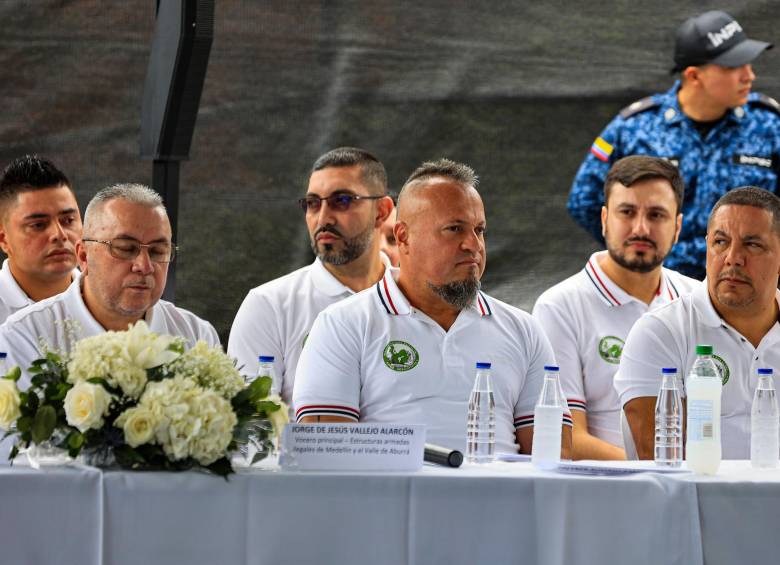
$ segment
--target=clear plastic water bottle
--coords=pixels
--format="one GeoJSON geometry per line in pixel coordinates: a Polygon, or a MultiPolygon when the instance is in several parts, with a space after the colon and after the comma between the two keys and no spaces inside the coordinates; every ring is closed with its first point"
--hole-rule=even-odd
{"type": "Polygon", "coordinates": [[[253,376],[246,378],[247,385],[260,377],[267,376],[273,380],[272,388],[277,385],[277,380],[275,376],[274,363],[275,358],[272,356],[259,355],[258,358],[258,368],[257,373],[253,376]]]}
{"type": "Polygon", "coordinates": [[[495,460],[495,405],[491,379],[491,363],[477,362],[475,381],[469,398],[467,425],[467,449],[466,460],[470,463],[489,463],[495,460]]]}
{"type": "Polygon", "coordinates": [[[780,424],[776,394],[772,376],[774,371],[770,368],[758,368],[758,384],[754,394],[751,412],[751,463],[753,468],[777,468],[780,448],[779,439],[779,432],[780,424]]]}
{"type": "Polygon", "coordinates": [[[686,461],[688,468],[699,474],[711,475],[716,473],[722,457],[721,435],[720,430],[722,378],[712,358],[713,350],[712,345],[697,345],[696,350],[697,358],[692,367],[686,383],[687,401],[687,424],[686,461]]]}
{"type": "Polygon", "coordinates": [[[564,403],[559,382],[559,366],[545,366],[544,382],[540,396],[534,411],[534,427],[532,449],[532,463],[537,467],[543,469],[554,469],[560,462],[562,426],[564,403]]]}
{"type": "Polygon", "coordinates": [[[678,385],[677,368],[662,368],[662,382],[657,399],[655,409],[655,463],[662,466],[677,467],[681,466],[683,457],[682,415],[683,413],[681,395],[678,385]]]}

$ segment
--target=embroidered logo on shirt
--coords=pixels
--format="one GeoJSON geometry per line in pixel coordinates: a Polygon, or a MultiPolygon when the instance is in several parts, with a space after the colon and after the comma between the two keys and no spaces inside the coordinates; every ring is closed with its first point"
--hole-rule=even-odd
{"type": "Polygon", "coordinates": [[[384,349],[382,354],[385,365],[389,368],[395,371],[401,372],[410,370],[417,366],[419,359],[419,355],[416,349],[408,343],[403,341],[394,340],[389,342],[384,349]]]}
{"type": "Polygon", "coordinates": [[[722,357],[713,354],[712,357],[713,360],[720,373],[722,380],[722,385],[725,385],[728,381],[730,377],[730,370],[728,365],[722,357]]]}
{"type": "Polygon", "coordinates": [[[619,364],[624,344],[623,340],[615,336],[606,336],[601,339],[599,343],[599,353],[602,359],[608,363],[613,364],[619,364]]]}

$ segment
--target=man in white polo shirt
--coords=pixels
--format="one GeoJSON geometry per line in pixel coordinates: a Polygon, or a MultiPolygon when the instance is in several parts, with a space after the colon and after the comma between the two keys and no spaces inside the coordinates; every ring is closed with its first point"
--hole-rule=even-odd
{"type": "MultiPolygon", "coordinates": [[[[382,279],[371,288],[324,310],[316,319],[300,361],[293,397],[297,421],[345,421],[425,423],[429,442],[464,450],[468,398],[473,385],[476,362],[491,362],[496,410],[496,443],[498,451],[531,453],[534,407],[541,389],[545,364],[555,364],[551,346],[537,322],[527,313],[489,297],[480,291],[480,281],[485,265],[485,216],[482,201],[475,187],[477,180],[470,167],[444,159],[423,164],[410,176],[400,194],[395,232],[401,256],[401,269],[388,269],[382,279]]],[[[564,433],[564,446],[571,445],[568,425],[564,433]]]]}
{"type": "Polygon", "coordinates": [[[258,368],[258,355],[273,356],[277,381],[273,389],[280,393],[284,401],[290,404],[298,359],[315,318],[324,308],[370,286],[382,277],[387,259],[379,252],[381,227],[393,209],[392,199],[387,194],[387,175],[381,162],[369,152],[358,148],[344,147],[329,151],[317,159],[313,166],[306,196],[298,200],[304,212],[315,260],[312,264],[250,290],[236,314],[228,342],[228,353],[236,359],[244,374],[255,374],[258,368]]]}
{"type": "Polygon", "coordinates": [[[618,160],[607,174],[604,189],[605,206],[601,209],[601,219],[607,250],[594,253],[580,272],[544,292],[536,302],[533,313],[550,339],[561,370],[561,381],[575,424],[573,431],[573,458],[578,459],[625,459],[620,420],[620,403],[613,384],[625,339],[636,320],[646,312],[669,303],[698,282],[661,266],[678,236],[682,219],[683,181],[677,168],[666,160],[645,156],[631,156],[618,160]]]}
{"type": "Polygon", "coordinates": [[[5,169],[0,180],[0,247],[7,256],[0,270],[0,324],[13,313],[36,302],[64,291],[79,273],[76,267],[75,244],[81,236],[82,224],[77,202],[67,177],[49,160],[33,155],[26,155],[12,161],[5,169]]]}
{"type": "Polygon", "coordinates": [[[211,345],[219,345],[218,336],[211,324],[168,302],[160,300],[165,285],[169,262],[174,258],[175,246],[171,239],[171,227],[161,198],[156,192],[142,185],[124,184],[109,187],[98,192],[88,205],[85,213],[84,238],[77,243],[76,252],[82,273],[64,292],[16,312],[0,328],[0,350],[8,352],[8,366],[19,365],[24,373],[19,387],[24,389],[29,381],[27,371],[32,361],[42,355],[41,343],[51,350],[66,352],[71,351],[75,340],[111,330],[122,330],[143,318],[154,332],[182,336],[191,346],[199,339],[211,345]]]}
{"type": "Polygon", "coordinates": [[[695,359],[696,344],[711,344],[714,348],[714,357],[722,375],[721,428],[722,450],[724,459],[748,459],[750,455],[750,418],[752,401],[757,382],[757,369],[763,367],[780,368],[780,332],[777,284],[780,273],[780,198],[764,189],[745,187],[728,191],[715,205],[708,220],[707,237],[706,281],[681,299],[645,315],[637,321],[627,338],[615,384],[631,428],[640,459],[652,459],[654,446],[654,405],[661,381],[661,368],[676,367],[685,379],[695,359]]]}

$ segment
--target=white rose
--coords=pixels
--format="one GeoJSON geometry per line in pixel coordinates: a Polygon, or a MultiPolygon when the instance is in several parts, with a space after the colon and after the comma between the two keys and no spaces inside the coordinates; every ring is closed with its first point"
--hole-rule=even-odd
{"type": "Polygon", "coordinates": [[[179,353],[169,349],[170,345],[177,341],[175,337],[167,335],[158,335],[150,331],[146,323],[141,319],[128,330],[126,341],[127,350],[133,362],[144,369],[154,368],[170,362],[179,357],[179,353]]]}
{"type": "Polygon", "coordinates": [[[143,391],[147,383],[147,374],[145,369],[130,365],[122,365],[116,362],[112,368],[111,378],[121,389],[124,394],[135,399],[139,397],[143,391]]]}
{"type": "Polygon", "coordinates": [[[0,428],[5,429],[9,429],[20,416],[20,402],[19,391],[14,381],[6,379],[0,379],[0,428]]]}
{"type": "Polygon", "coordinates": [[[142,407],[129,408],[116,419],[115,424],[118,427],[122,427],[127,444],[133,447],[148,443],[153,438],[157,422],[152,412],[142,407]]]}
{"type": "Polygon", "coordinates": [[[99,429],[103,424],[103,417],[108,411],[111,397],[102,386],[82,381],[78,383],[67,392],[64,402],[67,422],[83,433],[89,429],[99,429]]]}

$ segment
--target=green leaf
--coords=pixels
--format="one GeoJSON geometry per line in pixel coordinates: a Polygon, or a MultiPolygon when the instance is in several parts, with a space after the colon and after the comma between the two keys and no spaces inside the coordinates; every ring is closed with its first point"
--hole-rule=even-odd
{"type": "Polygon", "coordinates": [[[61,366],[62,362],[60,356],[54,352],[48,351],[46,354],[45,360],[53,365],[57,366],[61,366]]]}
{"type": "Polygon", "coordinates": [[[250,397],[252,402],[256,402],[267,397],[270,391],[272,383],[272,378],[266,376],[256,378],[249,386],[248,389],[250,392],[250,397]]]}
{"type": "Polygon", "coordinates": [[[279,410],[280,408],[279,404],[272,401],[264,400],[259,400],[255,405],[256,409],[258,413],[265,413],[266,415],[279,410]]]}
{"type": "Polygon", "coordinates": [[[34,443],[38,444],[50,438],[55,427],[56,423],[56,410],[51,406],[47,405],[43,405],[39,407],[32,424],[32,438],[34,443]]]}
{"type": "Polygon", "coordinates": [[[37,413],[40,401],[37,395],[31,392],[28,396],[26,404],[31,414],[37,413]]]}
{"type": "Polygon", "coordinates": [[[72,385],[65,383],[57,383],[54,393],[50,396],[50,400],[64,400],[65,396],[66,396],[68,391],[72,388],[72,385]]]}
{"type": "Polygon", "coordinates": [[[213,463],[205,467],[207,469],[217,475],[223,477],[227,481],[228,476],[234,472],[229,460],[224,456],[213,463]]]}
{"type": "Polygon", "coordinates": [[[15,366],[2,378],[16,382],[20,379],[21,375],[21,370],[19,366],[15,366]]]}
{"type": "Polygon", "coordinates": [[[85,438],[84,438],[83,434],[78,431],[73,431],[68,435],[67,439],[67,443],[68,447],[77,450],[81,448],[84,443],[85,438]]]}
{"type": "Polygon", "coordinates": [[[31,430],[33,419],[33,417],[29,416],[23,416],[18,419],[16,424],[17,430],[21,433],[28,432],[31,430]]]}
{"type": "Polygon", "coordinates": [[[261,452],[257,452],[253,457],[251,462],[251,466],[258,462],[264,459],[268,456],[269,452],[267,451],[263,451],[261,452]]]}
{"type": "Polygon", "coordinates": [[[8,460],[12,462],[18,454],[19,453],[19,449],[17,445],[14,445],[10,451],[8,460]]]}

